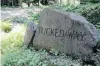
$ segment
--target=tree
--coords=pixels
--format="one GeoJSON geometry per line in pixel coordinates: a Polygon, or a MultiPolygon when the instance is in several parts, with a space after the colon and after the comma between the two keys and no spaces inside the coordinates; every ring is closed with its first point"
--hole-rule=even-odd
{"type": "Polygon", "coordinates": [[[42,5],[48,5],[49,0],[23,0],[23,2],[25,2],[28,6],[29,7],[30,7],[30,3],[34,4],[35,2],[35,4],[38,3],[38,7],[40,2],[42,5]]]}
{"type": "Polygon", "coordinates": [[[49,1],[50,0],[42,0],[39,2],[43,5],[48,5],[49,1]]]}
{"type": "Polygon", "coordinates": [[[55,0],[56,4],[61,4],[59,5],[64,4],[62,5],[71,4],[79,4],[80,2],[80,0],[55,0]]]}
{"type": "Polygon", "coordinates": [[[100,0],[80,0],[81,3],[88,3],[86,2],[95,3],[99,3],[100,1],[100,0]]]}

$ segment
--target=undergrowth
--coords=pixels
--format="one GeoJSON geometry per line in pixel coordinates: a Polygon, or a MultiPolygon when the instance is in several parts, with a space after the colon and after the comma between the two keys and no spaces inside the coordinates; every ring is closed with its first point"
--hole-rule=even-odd
{"type": "Polygon", "coordinates": [[[12,29],[12,24],[9,22],[2,21],[4,22],[0,22],[1,24],[0,29],[5,32],[7,33],[11,31],[12,29]]]}
{"type": "Polygon", "coordinates": [[[96,28],[100,29],[100,3],[96,3],[98,4],[84,4],[86,5],[82,4],[78,5],[79,6],[69,5],[57,5],[51,6],[51,7],[61,10],[68,12],[72,12],[77,13],[85,17],[88,21],[96,26],[96,28]]]}

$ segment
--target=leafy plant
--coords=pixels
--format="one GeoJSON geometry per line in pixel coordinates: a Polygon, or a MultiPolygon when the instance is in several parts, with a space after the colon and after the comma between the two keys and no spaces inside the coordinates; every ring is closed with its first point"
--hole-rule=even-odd
{"type": "Polygon", "coordinates": [[[1,22],[1,24],[0,29],[3,30],[3,31],[8,33],[9,32],[12,30],[12,24],[8,22],[1,22]]]}
{"type": "Polygon", "coordinates": [[[6,53],[6,51],[8,51],[10,49],[17,48],[15,47],[20,48],[21,47],[23,43],[23,39],[25,31],[25,26],[20,25],[22,26],[21,27],[19,26],[15,28],[12,28],[14,29],[10,32],[4,35],[1,40],[1,45],[2,53],[6,53]]]}
{"type": "Polygon", "coordinates": [[[17,33],[11,33],[7,35],[5,35],[7,36],[1,39],[1,44],[2,52],[4,53],[9,49],[13,49],[15,47],[21,47],[22,45],[23,40],[21,39],[23,39],[21,34],[19,33],[15,34],[17,33]]]}
{"type": "Polygon", "coordinates": [[[78,6],[70,5],[66,5],[56,6],[52,7],[54,6],[51,7],[62,10],[69,12],[72,12],[77,13],[83,16],[90,22],[96,26],[98,28],[99,28],[100,18],[100,3],[96,3],[98,4],[86,4],[84,5],[82,4],[78,6]]]}
{"type": "Polygon", "coordinates": [[[32,51],[28,49],[27,50],[24,46],[22,49],[17,49],[17,48],[14,50],[10,50],[6,53],[4,54],[6,55],[2,56],[2,66],[58,66],[54,64],[51,64],[49,60],[46,58],[47,53],[43,50],[38,51],[32,50],[32,51]]]}
{"type": "Polygon", "coordinates": [[[100,28],[100,22],[99,22],[95,25],[99,30],[100,28]]]}
{"type": "Polygon", "coordinates": [[[22,17],[18,16],[16,18],[15,16],[12,20],[12,22],[17,23],[27,23],[29,21],[26,17],[22,17]]]}
{"type": "Polygon", "coordinates": [[[39,21],[39,17],[40,19],[39,13],[34,14],[33,12],[29,12],[29,19],[35,22],[36,23],[40,22],[39,21]]]}

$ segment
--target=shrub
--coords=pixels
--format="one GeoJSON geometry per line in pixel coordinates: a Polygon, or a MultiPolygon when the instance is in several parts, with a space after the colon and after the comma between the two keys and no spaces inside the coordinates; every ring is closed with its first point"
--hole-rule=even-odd
{"type": "Polygon", "coordinates": [[[39,13],[34,14],[33,12],[29,12],[29,19],[35,22],[36,23],[40,22],[39,21],[39,17],[40,19],[39,13]]]}
{"type": "Polygon", "coordinates": [[[98,22],[95,26],[99,29],[100,29],[100,22],[98,20],[98,22]]]}
{"type": "Polygon", "coordinates": [[[42,50],[36,51],[33,49],[32,51],[28,49],[27,49],[24,47],[23,47],[20,49],[16,48],[12,50],[7,51],[5,54],[5,55],[2,56],[2,66],[58,66],[58,65],[50,63],[49,59],[47,57],[47,52],[44,51],[46,50],[42,50]]]}
{"type": "Polygon", "coordinates": [[[28,21],[29,20],[25,17],[17,16],[18,17],[14,17],[12,20],[12,22],[17,23],[27,23],[28,21]]]}
{"type": "Polygon", "coordinates": [[[10,32],[6,34],[3,36],[2,35],[1,44],[2,53],[6,53],[7,50],[8,52],[8,50],[16,48],[16,47],[19,48],[21,47],[23,43],[23,39],[25,31],[25,26],[20,25],[22,26],[21,27],[19,26],[15,28],[10,32]]]}
{"type": "Polygon", "coordinates": [[[32,51],[24,48],[21,49],[17,49],[13,51],[14,50],[11,51],[10,49],[2,58],[2,66],[43,66],[41,65],[45,64],[44,66],[48,65],[47,64],[48,63],[44,63],[46,62],[42,60],[46,60],[45,57],[46,56],[43,56],[45,52],[41,51],[43,52],[35,52],[37,51],[30,52],[32,51]]]}
{"type": "Polygon", "coordinates": [[[10,49],[12,49],[16,47],[21,47],[22,45],[23,40],[21,39],[23,39],[21,34],[19,33],[16,34],[15,32],[14,34],[12,33],[5,36],[5,37],[1,39],[1,48],[3,53],[7,53],[5,52],[8,51],[10,49]]]}
{"type": "Polygon", "coordinates": [[[26,47],[22,47],[21,49],[16,48],[12,50],[7,51],[5,54],[5,55],[2,56],[2,66],[64,66],[68,65],[68,66],[72,65],[76,66],[80,66],[80,62],[77,60],[71,61],[73,60],[69,57],[63,56],[51,56],[44,50],[35,51],[34,49],[32,50],[26,49],[26,47]]]}
{"type": "Polygon", "coordinates": [[[57,9],[64,10],[70,12],[79,13],[79,14],[84,16],[87,20],[93,24],[98,28],[100,23],[100,3],[96,4],[88,4],[82,5],[82,4],[78,6],[69,5],[55,6],[53,6],[57,9]]]}
{"type": "Polygon", "coordinates": [[[8,33],[9,32],[12,30],[12,26],[11,23],[7,22],[1,22],[1,26],[0,29],[3,30],[3,31],[8,33]]]}
{"type": "Polygon", "coordinates": [[[73,8],[72,7],[72,11],[78,13],[82,15],[90,22],[95,25],[99,23],[100,21],[100,4],[96,4],[92,5],[94,4],[91,4],[87,5],[82,5],[81,7],[81,5],[77,7],[73,8]]]}

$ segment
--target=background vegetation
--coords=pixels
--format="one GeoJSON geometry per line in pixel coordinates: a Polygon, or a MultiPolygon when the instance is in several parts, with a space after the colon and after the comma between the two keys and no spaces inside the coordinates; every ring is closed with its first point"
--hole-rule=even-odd
{"type": "Polygon", "coordinates": [[[63,5],[59,6],[60,5],[56,6],[58,5],[55,6],[51,6],[57,9],[66,11],[67,12],[73,12],[81,15],[85,17],[89,22],[93,24],[98,28],[100,28],[100,3],[96,4],[90,4],[92,3],[88,4],[84,4],[86,5],[82,4],[78,6],[70,5],[63,5]]]}
{"type": "MultiPolygon", "coordinates": [[[[3,33],[1,41],[1,53],[2,57],[1,62],[2,60],[2,66],[67,66],[65,65],[69,66],[73,65],[74,66],[80,66],[81,64],[80,58],[79,60],[73,60],[73,58],[65,55],[66,54],[59,54],[59,52],[54,50],[55,49],[52,49],[48,52],[47,50],[41,49],[37,51],[35,48],[29,49],[28,49],[24,46],[23,45],[23,39],[25,34],[26,28],[26,24],[31,21],[33,21],[38,24],[39,22],[39,13],[34,14],[33,12],[29,12],[29,14],[28,18],[22,17],[15,17],[9,20],[7,20],[1,21],[0,31],[4,32],[3,33]]],[[[41,0],[41,2],[38,1],[40,0],[22,0],[22,1],[18,3],[16,1],[16,4],[21,5],[22,2],[24,2],[29,5],[27,6],[30,7],[30,3],[34,4],[38,6],[40,6],[39,3],[43,4],[41,5],[47,5],[43,7],[41,7],[42,9],[47,6],[52,5],[49,7],[55,8],[61,10],[63,10],[67,12],[72,12],[77,13],[85,17],[90,23],[94,24],[99,31],[100,31],[100,5],[99,0],[98,1],[96,0],[91,0],[91,2],[88,0],[87,1],[89,2],[86,2],[86,0],[80,2],[83,4],[78,5],[74,5],[69,3],[62,2],[60,2],[65,0],[52,0],[54,1],[47,0],[49,1],[45,0],[41,0]]],[[[13,1],[12,3],[10,2],[7,3],[10,5],[4,4],[1,5],[11,6],[9,5],[14,6],[17,6],[13,4],[15,2],[13,1]]],[[[67,0],[65,1],[67,2],[67,0]]],[[[100,66],[99,64],[98,66],[100,66]]],[[[100,52],[99,53],[100,55],[100,52]]]]}

